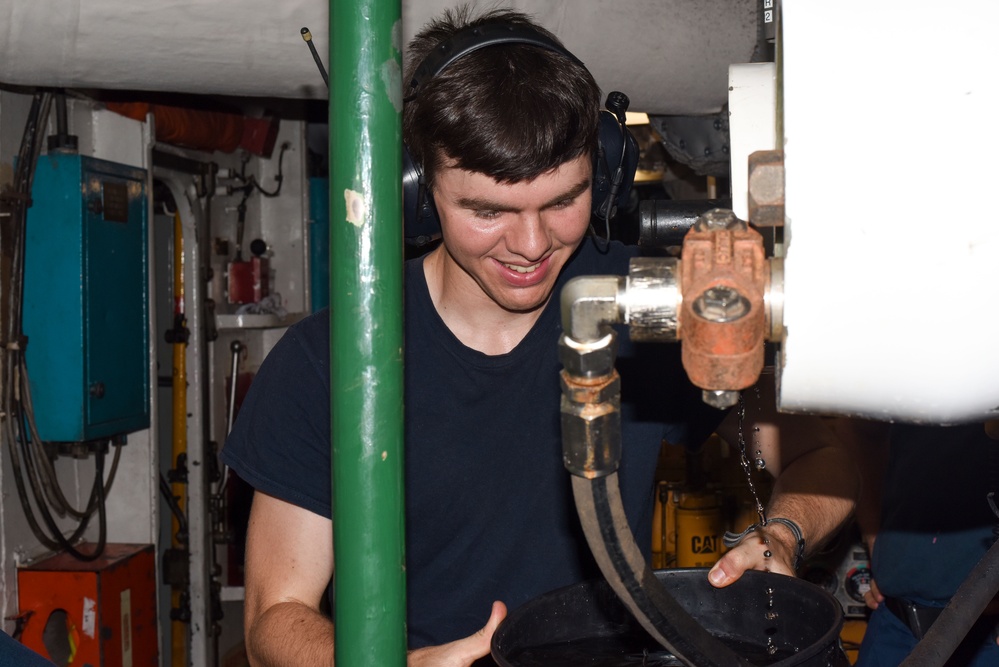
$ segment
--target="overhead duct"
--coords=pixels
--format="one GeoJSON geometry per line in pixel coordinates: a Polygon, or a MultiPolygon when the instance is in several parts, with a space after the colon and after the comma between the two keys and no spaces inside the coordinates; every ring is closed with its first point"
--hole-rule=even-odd
{"type": "MultiPolygon", "coordinates": [[[[148,4],[119,0],[68,3],[57,0],[9,0],[0,6],[0,80],[2,84],[325,100],[328,91],[301,37],[301,28],[308,25],[321,52],[329,47],[328,4],[325,0],[289,0],[279,3],[262,0],[238,0],[222,3],[187,0],[148,4]]],[[[685,115],[715,113],[726,103],[728,64],[753,61],[758,39],[757,0],[705,0],[695,3],[678,0],[639,0],[623,3],[606,0],[513,0],[507,5],[526,11],[558,35],[589,68],[603,90],[623,90],[631,97],[633,109],[655,114],[685,115]]],[[[401,42],[403,46],[427,20],[456,3],[452,0],[403,0],[401,42]]]]}

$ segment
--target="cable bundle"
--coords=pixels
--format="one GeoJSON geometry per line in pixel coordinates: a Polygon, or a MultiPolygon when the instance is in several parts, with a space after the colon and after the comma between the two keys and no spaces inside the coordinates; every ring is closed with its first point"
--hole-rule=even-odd
{"type": "Polygon", "coordinates": [[[104,483],[104,447],[95,447],[96,473],[86,508],[79,510],[72,506],[61,489],[53,463],[38,432],[34,418],[25,352],[28,340],[23,331],[24,263],[27,213],[32,203],[31,196],[35,170],[41,148],[41,140],[52,104],[52,93],[36,93],[33,97],[16,163],[14,180],[11,188],[0,196],[11,214],[0,228],[0,255],[9,262],[9,271],[3,278],[7,292],[0,295],[1,331],[3,337],[0,341],[0,436],[8,448],[19,498],[29,526],[37,539],[49,549],[66,551],[81,560],[94,560],[102,554],[106,543],[106,519],[105,498],[111,487],[119,461],[121,446],[117,443],[108,481],[104,483]],[[95,549],[87,554],[73,546],[83,534],[95,512],[99,519],[99,538],[95,549]],[[69,516],[79,522],[70,536],[66,538],[56,523],[53,513],[61,517],[69,516]],[[40,524],[32,505],[31,498],[41,520],[40,524]]]}

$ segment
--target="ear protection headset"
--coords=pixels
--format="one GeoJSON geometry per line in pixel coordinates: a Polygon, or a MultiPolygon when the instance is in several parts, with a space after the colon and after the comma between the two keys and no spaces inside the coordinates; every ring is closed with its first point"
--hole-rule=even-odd
{"type": "MultiPolygon", "coordinates": [[[[619,92],[611,92],[606,103],[607,110],[600,111],[598,150],[594,157],[592,195],[592,213],[608,225],[617,208],[626,202],[633,183],[638,161],[638,145],[625,124],[625,113],[629,104],[627,96],[619,92]]],[[[555,41],[527,26],[518,26],[502,23],[491,23],[459,31],[435,48],[418,66],[405,93],[404,101],[409,101],[418,96],[421,86],[458,59],[478,49],[495,45],[519,43],[541,47],[561,54],[578,64],[584,66],[576,57],[555,41]]],[[[422,165],[413,159],[404,144],[402,175],[406,242],[419,247],[440,237],[440,223],[435,206],[424,182],[422,165]]]]}

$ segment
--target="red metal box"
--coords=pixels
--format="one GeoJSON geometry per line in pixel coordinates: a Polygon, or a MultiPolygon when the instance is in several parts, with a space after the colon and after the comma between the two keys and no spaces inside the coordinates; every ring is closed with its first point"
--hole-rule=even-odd
{"type": "Polygon", "coordinates": [[[70,667],[158,667],[155,559],[154,546],[138,544],[107,544],[103,556],[92,562],[79,561],[65,552],[18,569],[18,599],[20,614],[31,614],[24,627],[22,643],[40,654],[70,667]],[[61,655],[50,656],[49,647],[61,655]],[[63,622],[66,635],[61,636],[63,622]]]}
{"type": "Polygon", "coordinates": [[[228,267],[228,302],[235,304],[258,303],[269,294],[269,259],[260,257],[254,257],[246,261],[231,261],[228,267]]]}

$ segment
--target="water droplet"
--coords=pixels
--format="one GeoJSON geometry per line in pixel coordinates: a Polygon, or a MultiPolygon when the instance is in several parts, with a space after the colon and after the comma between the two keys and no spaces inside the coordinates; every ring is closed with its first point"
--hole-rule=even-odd
{"type": "Polygon", "coordinates": [[[755,463],[756,468],[759,472],[760,471],[764,470],[766,467],[766,463],[764,459],[760,458],[756,458],[755,463]]]}
{"type": "Polygon", "coordinates": [[[770,621],[777,619],[779,615],[778,613],[772,611],[768,611],[765,615],[766,620],[772,620],[770,621]]]}
{"type": "MultiPolygon", "coordinates": [[[[760,519],[760,525],[764,527],[767,523],[766,513],[752,478],[751,466],[747,450],[744,432],[744,420],[746,407],[741,392],[740,394],[738,408],[739,425],[738,428],[738,444],[740,455],[740,465],[743,471],[749,490],[754,501],[756,509],[760,519]]],[[[757,468],[762,458],[759,457],[760,451],[757,449],[757,468]]],[[[754,427],[754,431],[759,431],[759,427],[754,427]]]]}
{"type": "Polygon", "coordinates": [[[767,549],[764,553],[764,557],[767,558],[773,557],[772,556],[772,552],[768,550],[767,549]]]}

